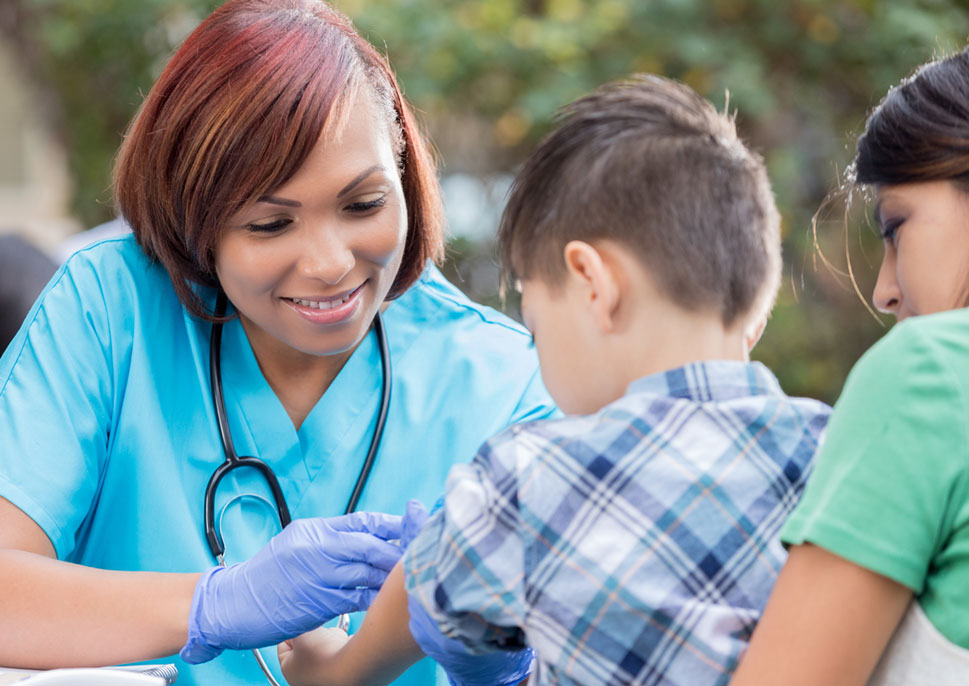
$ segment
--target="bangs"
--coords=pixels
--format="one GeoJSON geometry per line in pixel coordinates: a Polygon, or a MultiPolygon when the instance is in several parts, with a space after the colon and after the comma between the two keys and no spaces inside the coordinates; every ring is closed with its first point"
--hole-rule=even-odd
{"type": "Polygon", "coordinates": [[[213,41],[212,65],[218,65],[210,80],[218,88],[209,93],[199,91],[200,113],[189,121],[188,144],[181,158],[199,167],[185,175],[199,184],[194,188],[186,188],[186,197],[215,200],[206,207],[188,208],[187,224],[223,226],[223,220],[251,200],[285,183],[299,169],[335,115],[337,127],[347,108],[339,106],[359,81],[360,63],[349,37],[329,24],[303,21],[298,13],[282,13],[282,17],[267,14],[263,20],[239,19],[243,26],[233,40],[221,44],[213,41]]]}
{"type": "Polygon", "coordinates": [[[419,277],[428,259],[439,259],[443,244],[443,222],[434,165],[387,62],[355,31],[347,17],[320,0],[229,0],[193,31],[166,67],[129,128],[116,161],[114,179],[116,207],[132,227],[144,253],[164,264],[181,301],[195,316],[211,318],[191,284],[218,289],[213,250],[229,218],[252,201],[285,184],[300,169],[322,135],[339,131],[350,115],[354,98],[365,83],[374,89],[379,106],[386,111],[392,142],[399,161],[408,211],[409,229],[403,264],[391,293],[397,295],[419,277]]]}

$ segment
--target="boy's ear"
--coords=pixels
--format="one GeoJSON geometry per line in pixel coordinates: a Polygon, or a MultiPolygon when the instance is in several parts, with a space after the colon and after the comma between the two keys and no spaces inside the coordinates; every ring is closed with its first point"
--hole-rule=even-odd
{"type": "Polygon", "coordinates": [[[602,254],[593,246],[583,241],[574,240],[566,244],[563,255],[569,280],[579,287],[582,297],[592,308],[594,319],[604,331],[612,331],[614,324],[614,317],[620,301],[620,289],[614,270],[603,258],[602,254]]]}
{"type": "Polygon", "coordinates": [[[749,354],[762,335],[766,327],[767,321],[766,316],[758,320],[754,325],[748,328],[744,335],[744,341],[746,348],[746,352],[749,354]]]}

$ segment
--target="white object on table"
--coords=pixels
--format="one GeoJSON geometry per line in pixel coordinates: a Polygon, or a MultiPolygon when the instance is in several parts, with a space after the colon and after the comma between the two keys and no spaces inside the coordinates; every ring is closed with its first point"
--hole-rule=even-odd
{"type": "Polygon", "coordinates": [[[14,685],[19,686],[165,686],[166,679],[128,671],[92,668],[79,668],[57,669],[42,671],[7,669],[0,668],[0,686],[14,685]]]}

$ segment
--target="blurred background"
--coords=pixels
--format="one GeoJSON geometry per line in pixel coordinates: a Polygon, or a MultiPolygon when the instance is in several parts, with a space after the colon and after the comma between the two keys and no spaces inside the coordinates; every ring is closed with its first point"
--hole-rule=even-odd
{"type": "MultiPolygon", "coordinates": [[[[516,301],[500,301],[493,237],[510,180],[522,158],[549,128],[556,108],[602,83],[635,72],[652,72],[683,80],[722,108],[728,97],[744,138],[765,156],[784,221],[785,276],[777,307],[754,356],[775,370],[787,392],[834,401],[854,360],[892,323],[865,310],[882,250],[864,202],[827,201],[813,232],[812,217],[839,185],[868,112],[891,86],[929,58],[963,48],[969,35],[969,2],[943,0],[335,0],[366,37],[386,53],[438,151],[451,234],[445,271],[466,293],[518,317],[516,301]],[[861,300],[848,273],[854,273],[861,300]]],[[[112,218],[110,175],[113,157],[127,123],[175,47],[218,2],[211,0],[0,0],[0,234],[18,234],[58,259],[71,235],[112,218]]]]}

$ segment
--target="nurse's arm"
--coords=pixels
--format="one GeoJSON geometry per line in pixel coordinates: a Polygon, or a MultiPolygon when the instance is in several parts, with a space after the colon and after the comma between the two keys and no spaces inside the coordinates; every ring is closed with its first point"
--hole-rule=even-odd
{"type": "Polygon", "coordinates": [[[40,526],[15,505],[0,497],[0,665],[8,667],[47,668],[70,666],[96,666],[157,658],[177,652],[187,640],[187,620],[198,573],[184,574],[106,571],[58,561],[52,543],[40,526]]]}
{"type": "Polygon", "coordinates": [[[807,544],[792,547],[749,646],[731,682],[731,686],[804,686],[822,684],[833,686],[860,686],[866,683],[912,598],[910,589],[886,577],[854,564],[822,548],[807,544]]]}
{"type": "Polygon", "coordinates": [[[279,645],[279,659],[286,681],[293,686],[351,686],[359,684],[389,684],[407,668],[424,656],[408,629],[409,617],[402,565],[398,563],[390,573],[376,598],[366,613],[360,628],[349,640],[340,629],[321,629],[279,645]]]}

